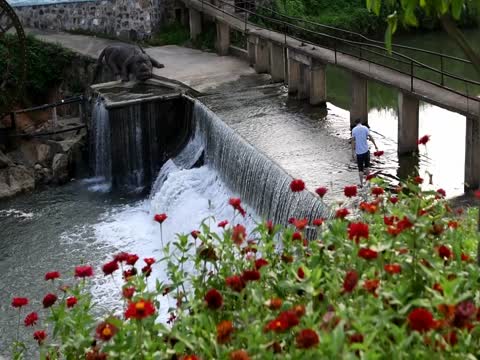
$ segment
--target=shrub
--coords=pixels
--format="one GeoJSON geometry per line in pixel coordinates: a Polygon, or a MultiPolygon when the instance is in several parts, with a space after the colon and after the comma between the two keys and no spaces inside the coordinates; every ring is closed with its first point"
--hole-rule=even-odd
{"type": "MultiPolygon", "coordinates": [[[[115,276],[123,270],[124,283],[118,293],[124,304],[118,311],[113,310],[97,320],[92,314],[94,305],[84,286],[92,272],[88,266],[76,267],[76,284],[60,293],[55,304],[44,310],[50,314],[48,321],[54,328],[42,334],[45,324],[37,324],[35,337],[43,354],[49,354],[49,358],[86,359],[163,359],[274,359],[327,359],[476,358],[480,339],[478,267],[473,260],[473,251],[478,240],[474,211],[452,211],[443,191],[422,191],[416,180],[389,190],[381,180],[371,177],[375,192],[361,191],[351,198],[350,214],[323,221],[316,219],[292,219],[287,227],[262,221],[248,236],[243,225],[240,199],[234,198],[230,201],[237,215],[227,223],[222,221],[223,232],[219,234],[212,232],[206,221],[190,234],[182,234],[164,246],[165,257],[158,261],[169,281],[156,281],[153,289],[146,283],[155,259],[145,259],[143,265],[136,255],[120,253],[102,268],[106,276],[115,276]],[[174,299],[166,323],[160,321],[166,314],[161,306],[167,298],[174,299]]],[[[17,300],[15,311],[22,311],[26,300],[17,300]]]]}

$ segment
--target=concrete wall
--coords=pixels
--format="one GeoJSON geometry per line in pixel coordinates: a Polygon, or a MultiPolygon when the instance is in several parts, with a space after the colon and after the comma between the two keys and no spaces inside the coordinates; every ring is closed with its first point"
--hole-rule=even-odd
{"type": "Polygon", "coordinates": [[[26,6],[18,6],[14,8],[22,23],[26,27],[48,30],[86,31],[105,34],[132,40],[143,39],[147,37],[161,25],[172,12],[168,7],[174,6],[173,1],[169,0],[95,0],[93,1],[71,2],[26,6]]]}

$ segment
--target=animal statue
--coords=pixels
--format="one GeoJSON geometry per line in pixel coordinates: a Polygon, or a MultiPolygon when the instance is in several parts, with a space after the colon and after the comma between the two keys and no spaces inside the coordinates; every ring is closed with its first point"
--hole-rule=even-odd
{"type": "Polygon", "coordinates": [[[97,61],[93,82],[95,83],[103,63],[105,63],[114,75],[115,77],[120,76],[122,81],[129,81],[131,73],[138,81],[144,81],[152,77],[152,67],[164,68],[164,66],[151,57],[139,46],[128,44],[116,44],[114,45],[109,45],[102,50],[97,61]]]}

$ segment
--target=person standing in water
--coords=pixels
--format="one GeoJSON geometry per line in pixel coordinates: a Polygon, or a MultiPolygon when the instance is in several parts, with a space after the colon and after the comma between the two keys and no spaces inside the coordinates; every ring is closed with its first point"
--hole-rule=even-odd
{"type": "Polygon", "coordinates": [[[356,160],[358,166],[360,183],[359,187],[363,187],[363,183],[364,177],[368,175],[370,164],[370,153],[368,143],[368,139],[372,142],[378,152],[378,148],[373,138],[370,134],[369,128],[367,126],[363,125],[360,119],[356,119],[354,128],[352,130],[351,147],[352,145],[352,157],[354,161],[356,160]]]}

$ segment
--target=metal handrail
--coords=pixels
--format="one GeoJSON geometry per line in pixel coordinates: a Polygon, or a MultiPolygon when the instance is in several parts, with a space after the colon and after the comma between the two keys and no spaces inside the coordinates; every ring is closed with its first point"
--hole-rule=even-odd
{"type": "MultiPolygon", "coordinates": [[[[270,21],[274,24],[281,25],[283,30],[276,30],[280,33],[283,31],[285,38],[285,46],[288,30],[289,28],[299,30],[330,39],[335,41],[333,50],[331,47],[324,45],[320,46],[335,51],[335,60],[337,52],[352,56],[376,65],[380,65],[411,77],[411,91],[414,91],[413,80],[418,79],[465,97],[476,102],[480,102],[480,98],[469,96],[467,87],[467,94],[445,86],[443,81],[444,77],[450,78],[464,82],[465,84],[480,85],[480,82],[474,80],[468,79],[449,73],[437,69],[431,66],[424,64],[417,60],[396,51],[392,51],[392,55],[405,59],[410,66],[410,73],[404,72],[384,64],[379,63],[369,59],[365,59],[355,54],[352,54],[344,50],[338,50],[337,41],[352,47],[358,50],[368,50],[363,47],[368,47],[378,49],[385,51],[385,47],[346,39],[323,33],[318,32],[295,25],[284,21],[269,17],[239,6],[227,2],[223,0],[216,0],[217,3],[226,5],[235,9],[238,9],[245,13],[245,17],[241,18],[231,13],[226,11],[222,8],[208,2],[201,0],[202,8],[206,4],[211,7],[240,21],[245,21],[245,32],[247,32],[247,22],[251,25],[267,30],[273,30],[258,24],[248,22],[246,14],[252,14],[262,19],[270,21]],[[442,80],[440,85],[434,81],[414,76],[414,67],[422,68],[441,75],[442,80]]],[[[297,40],[303,43],[307,43],[314,46],[319,46],[319,45],[308,41],[302,38],[297,38],[292,35],[288,35],[289,37],[297,40]]],[[[387,59],[399,62],[402,61],[392,56],[388,56],[376,53],[380,56],[387,59]]],[[[376,43],[383,44],[381,42],[376,43]]]]}
{"type": "Polygon", "coordinates": [[[69,104],[83,101],[84,99],[83,95],[79,95],[79,96],[72,97],[65,99],[62,100],[56,103],[40,105],[41,106],[32,107],[13,111],[12,113],[18,114],[47,109],[60,106],[69,104]]]}

